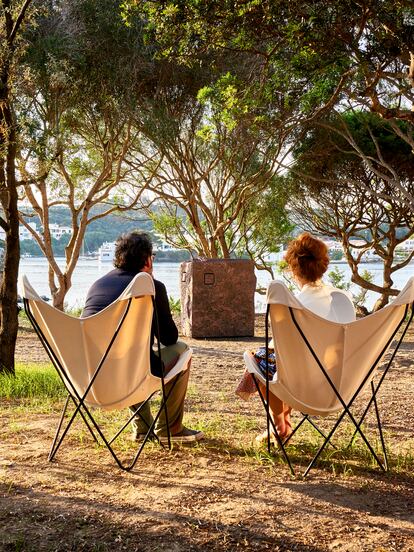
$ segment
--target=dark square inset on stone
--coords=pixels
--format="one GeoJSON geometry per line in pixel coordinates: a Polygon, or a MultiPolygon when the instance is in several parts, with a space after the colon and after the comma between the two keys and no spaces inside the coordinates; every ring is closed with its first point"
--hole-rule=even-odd
{"type": "Polygon", "coordinates": [[[205,273],[204,276],[204,284],[207,285],[213,285],[215,282],[215,275],[212,273],[205,273]]]}

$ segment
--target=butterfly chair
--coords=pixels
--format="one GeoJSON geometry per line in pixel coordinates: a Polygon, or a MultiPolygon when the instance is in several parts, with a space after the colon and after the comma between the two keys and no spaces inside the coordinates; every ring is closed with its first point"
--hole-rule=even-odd
{"type": "MultiPolygon", "coordinates": [[[[268,331],[269,319],[275,344],[277,371],[273,380],[261,374],[252,354],[245,352],[244,358],[248,371],[252,374],[267,414],[268,448],[270,453],[270,427],[273,432],[292,473],[294,473],[285,445],[278,434],[269,409],[269,393],[273,393],[304,416],[294,430],[292,436],[305,421],[309,421],[324,437],[324,441],[305,471],[304,476],[308,474],[344,418],[348,416],[355,428],[354,438],[358,433],[383,471],[389,470],[376,396],[402,342],[413,317],[414,287],[414,278],[410,278],[407,284],[394,301],[382,309],[364,318],[347,323],[332,322],[317,315],[304,307],[281,281],[272,281],[267,289],[266,345],[269,339],[268,331]],[[374,404],[383,455],[382,463],[360,426],[372,404],[374,404]],[[367,386],[371,386],[371,394],[363,413],[358,421],[351,411],[353,404],[367,386]],[[336,413],[340,414],[327,436],[320,430],[310,417],[314,415],[324,417],[336,413]],[[372,380],[378,372],[378,365],[391,345],[393,350],[376,384],[372,380]],[[266,393],[261,392],[258,382],[266,386],[266,393]],[[401,328],[401,334],[398,340],[393,339],[401,328]]],[[[341,300],[338,294],[332,294],[332,301],[341,300]]]]}
{"type": "MultiPolygon", "coordinates": [[[[173,383],[167,396],[165,385],[181,372],[188,368],[192,353],[191,348],[184,352],[170,372],[159,379],[150,373],[150,350],[151,328],[154,313],[157,322],[154,298],[155,290],[152,276],[140,272],[117,299],[102,311],[86,318],[75,318],[53,307],[40,298],[24,275],[19,282],[19,292],[23,300],[26,313],[64,384],[68,394],[49,454],[49,461],[53,459],[75,418],[80,415],[95,441],[100,437],[121,469],[128,471],[134,467],[147,441],[151,438],[159,440],[154,432],[155,424],[164,408],[166,418],[169,449],[171,445],[168,423],[167,400],[173,388],[173,383]],[[111,445],[136,416],[141,418],[140,411],[157,391],[162,391],[161,405],[154,419],[130,464],[123,464],[111,445]],[[122,409],[138,403],[144,403],[109,441],[104,434],[93,416],[93,406],[109,411],[122,409]],[[63,431],[62,427],[69,402],[74,404],[74,409],[63,431]]],[[[158,354],[160,358],[160,345],[158,340],[158,354]]]]}

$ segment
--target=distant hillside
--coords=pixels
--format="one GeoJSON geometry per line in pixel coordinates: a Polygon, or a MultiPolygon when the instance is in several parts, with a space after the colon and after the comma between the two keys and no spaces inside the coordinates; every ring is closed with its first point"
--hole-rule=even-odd
{"type": "MultiPolygon", "coordinates": [[[[127,213],[115,213],[96,220],[88,225],[85,237],[83,250],[84,254],[91,254],[97,252],[100,246],[105,242],[113,242],[123,233],[135,230],[146,232],[152,236],[154,244],[158,241],[156,237],[153,233],[153,223],[148,217],[144,217],[137,212],[131,211],[127,213]]],[[[62,206],[57,206],[50,209],[50,223],[62,226],[71,227],[71,215],[69,209],[62,206]]],[[[157,259],[161,261],[182,261],[190,258],[189,253],[185,251],[159,252],[157,259]]],[[[32,240],[25,240],[21,242],[21,255],[41,256],[42,254],[36,242],[32,240]]],[[[70,237],[66,235],[59,240],[53,240],[53,245],[55,256],[63,256],[65,247],[70,237]]],[[[97,206],[92,211],[92,215],[102,212],[106,208],[103,206],[97,206]]],[[[40,224],[39,218],[36,215],[32,220],[36,223],[39,228],[40,224]]]]}
{"type": "MultiPolygon", "coordinates": [[[[122,213],[112,214],[92,222],[87,229],[84,242],[84,252],[89,253],[96,252],[104,241],[114,242],[120,234],[134,230],[145,231],[152,235],[153,227],[152,221],[134,212],[129,212],[128,214],[122,213]]],[[[71,227],[71,215],[69,209],[62,206],[57,206],[50,209],[50,223],[71,227]]],[[[21,254],[41,255],[40,250],[36,243],[31,240],[26,240],[21,242],[21,254]]],[[[56,255],[62,255],[69,237],[65,236],[60,240],[54,240],[54,249],[56,255]]],[[[105,209],[104,206],[97,206],[92,211],[92,215],[101,212],[105,209]]],[[[35,215],[32,220],[40,227],[40,219],[35,215]]]]}

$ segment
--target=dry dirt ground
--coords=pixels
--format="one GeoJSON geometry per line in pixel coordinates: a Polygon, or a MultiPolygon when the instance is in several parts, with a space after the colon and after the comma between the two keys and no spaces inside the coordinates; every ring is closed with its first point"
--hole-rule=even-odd
{"type": "MultiPolygon", "coordinates": [[[[414,551],[414,476],[412,472],[414,439],[414,336],[411,332],[395,367],[385,382],[380,399],[389,446],[393,457],[406,459],[408,468],[394,463],[391,473],[383,474],[356,453],[356,461],[342,462],[333,458],[319,466],[307,479],[291,477],[288,469],[282,461],[251,452],[250,444],[257,432],[265,427],[259,400],[244,403],[234,396],[234,386],[242,372],[241,354],[246,349],[254,349],[262,342],[263,318],[257,317],[256,338],[224,340],[188,340],[194,349],[194,358],[186,409],[186,421],[205,428],[207,440],[195,447],[176,447],[170,452],[151,444],[132,473],[120,472],[105,449],[94,447],[86,434],[83,439],[73,438],[63,445],[53,463],[47,463],[47,452],[58,417],[58,410],[32,414],[18,404],[1,404],[0,439],[0,550],[60,551],[97,550],[160,551],[262,550],[315,552],[330,551],[414,551]]],[[[18,360],[45,361],[46,357],[33,333],[26,330],[19,335],[17,354],[18,360]]]]}

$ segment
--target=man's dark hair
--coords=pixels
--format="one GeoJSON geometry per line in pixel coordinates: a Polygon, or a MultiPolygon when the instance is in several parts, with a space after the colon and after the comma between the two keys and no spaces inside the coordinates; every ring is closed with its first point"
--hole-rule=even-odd
{"type": "Polygon", "coordinates": [[[134,272],[139,272],[145,265],[148,259],[152,254],[152,245],[151,240],[148,234],[134,231],[121,235],[116,242],[114,261],[114,267],[134,272]]]}

